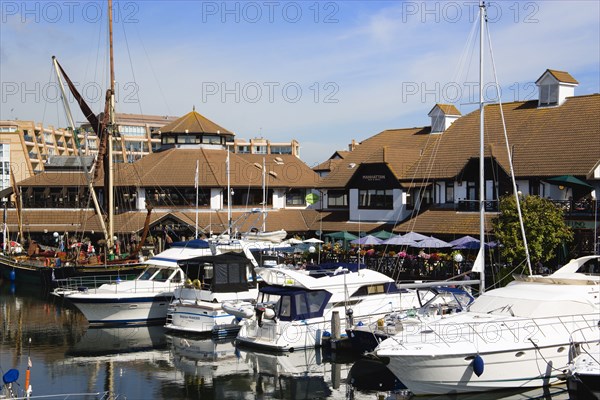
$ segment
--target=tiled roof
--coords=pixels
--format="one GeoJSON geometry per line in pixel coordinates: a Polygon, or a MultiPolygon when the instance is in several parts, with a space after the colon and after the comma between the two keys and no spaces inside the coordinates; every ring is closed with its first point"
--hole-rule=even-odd
{"type": "MultiPolygon", "coordinates": [[[[479,220],[479,212],[458,212],[451,210],[427,210],[420,214],[415,218],[404,222],[396,226],[392,232],[403,234],[411,231],[418,232],[422,234],[450,235],[467,235],[478,236],[480,227],[479,220]]],[[[493,213],[486,213],[485,220],[486,231],[489,231],[492,225],[490,220],[497,215],[493,213]]]]}
{"type": "Polygon", "coordinates": [[[404,178],[407,168],[415,163],[424,149],[435,144],[441,135],[429,135],[430,127],[424,128],[415,128],[391,130],[387,130],[363,141],[339,163],[335,167],[327,177],[321,182],[320,187],[327,188],[344,187],[356,171],[351,165],[357,166],[362,163],[371,162],[376,157],[383,162],[384,158],[383,146],[387,146],[385,153],[385,162],[389,163],[390,167],[399,179],[404,178]]]}
{"type": "MultiPolygon", "coordinates": [[[[150,154],[133,163],[123,163],[115,164],[115,186],[154,187],[177,186],[193,186],[195,181],[196,161],[199,160],[199,187],[227,187],[226,150],[200,149],[184,149],[172,148],[167,150],[150,154]]],[[[262,187],[262,165],[264,157],[266,166],[266,186],[273,188],[312,188],[317,186],[319,176],[298,158],[292,155],[270,155],[230,153],[230,179],[232,187],[262,187]]],[[[81,186],[86,184],[83,174],[78,172],[44,172],[19,182],[19,186],[81,186]]],[[[94,184],[98,186],[102,185],[103,172],[99,170],[99,174],[94,184]]]]}
{"type": "MultiPolygon", "coordinates": [[[[600,94],[569,97],[560,107],[537,108],[537,100],[502,104],[516,177],[547,177],[565,174],[590,177],[600,155],[600,94]]],[[[356,165],[369,162],[386,162],[399,180],[421,182],[436,179],[455,179],[471,159],[479,158],[479,109],[457,119],[442,135],[429,135],[429,128],[416,128],[384,131],[364,141],[322,181],[320,187],[327,188],[346,187],[356,169],[347,167],[352,163],[356,165]]],[[[510,170],[500,114],[500,104],[485,106],[485,147],[486,157],[492,155],[506,172],[510,170]]]]}
{"type": "Polygon", "coordinates": [[[430,114],[436,107],[440,109],[445,115],[458,116],[462,115],[461,113],[454,105],[450,104],[436,104],[428,114],[430,114]]]}
{"type": "Polygon", "coordinates": [[[194,110],[187,114],[164,126],[160,129],[161,135],[165,136],[171,134],[197,133],[220,134],[234,135],[233,133],[208,119],[194,110]]]}
{"type": "Polygon", "coordinates": [[[579,84],[579,82],[567,72],[555,70],[547,69],[540,77],[536,82],[543,76],[547,73],[549,73],[556,79],[560,82],[574,84],[579,84]]]}
{"type": "MultiPolygon", "coordinates": [[[[315,210],[297,209],[285,209],[267,211],[266,226],[267,231],[284,229],[290,233],[312,231],[332,232],[345,230],[350,232],[369,231],[386,228],[390,229],[389,225],[378,223],[368,223],[348,222],[348,211],[325,212],[321,213],[315,210]]],[[[37,210],[23,210],[23,222],[28,232],[54,232],[74,234],[78,232],[101,232],[98,218],[92,210],[73,210],[57,209],[37,210]]],[[[138,233],[142,231],[146,216],[146,211],[132,211],[115,215],[115,233],[122,234],[138,233]]],[[[227,229],[227,214],[226,210],[210,211],[204,209],[198,212],[198,224],[200,232],[207,232],[211,230],[217,234],[227,229]]],[[[196,211],[152,211],[150,222],[151,226],[168,219],[178,220],[193,227],[195,223],[196,211]]],[[[247,218],[246,223],[239,226],[239,232],[248,231],[252,226],[260,228],[262,219],[260,214],[247,218]]],[[[17,219],[15,210],[9,210],[7,223],[11,231],[17,231],[17,219]]],[[[245,213],[241,211],[232,211],[232,219],[235,222],[245,213]]]]}

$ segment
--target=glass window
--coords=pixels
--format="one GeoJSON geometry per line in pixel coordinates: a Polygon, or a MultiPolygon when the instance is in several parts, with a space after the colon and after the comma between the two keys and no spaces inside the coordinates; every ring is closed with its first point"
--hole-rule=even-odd
{"type": "Polygon", "coordinates": [[[306,189],[290,189],[286,194],[286,205],[291,206],[305,206],[306,189]]]}
{"type": "Polygon", "coordinates": [[[378,189],[369,189],[367,190],[359,190],[359,208],[366,209],[393,209],[393,190],[391,189],[384,190],[378,189]]]}
{"type": "Polygon", "coordinates": [[[454,203],[454,189],[453,182],[447,182],[446,185],[446,195],[445,202],[448,203],[454,203]]]}
{"type": "Polygon", "coordinates": [[[348,205],[347,199],[347,195],[346,191],[342,190],[330,190],[326,193],[328,193],[328,207],[347,207],[348,205]]]}

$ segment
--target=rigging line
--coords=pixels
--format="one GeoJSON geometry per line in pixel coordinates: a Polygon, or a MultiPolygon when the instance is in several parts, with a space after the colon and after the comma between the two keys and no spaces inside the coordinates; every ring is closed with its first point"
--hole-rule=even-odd
{"type": "MultiPolygon", "coordinates": [[[[132,60],[131,53],[125,28],[125,24],[123,21],[121,24],[126,47],[132,75],[134,86],[135,84],[134,90],[138,88],[139,86],[136,78],[132,60]]],[[[140,99],[137,95],[140,92],[136,90],[136,98],[138,106],[141,115],[142,114],[143,115],[142,107],[140,99]]]]}
{"type": "Polygon", "coordinates": [[[520,204],[520,200],[516,184],[516,181],[514,171],[513,160],[508,139],[506,124],[503,109],[503,105],[500,94],[500,88],[498,83],[496,67],[493,52],[490,33],[489,30],[489,24],[486,17],[486,30],[491,60],[495,86],[498,98],[501,119],[503,131],[507,152],[514,195],[515,197],[523,242],[525,250],[528,269],[531,276],[533,274],[532,269],[529,251],[520,204]]]}
{"type": "Polygon", "coordinates": [[[173,115],[170,108],[168,102],[161,85],[160,86],[160,81],[157,76],[147,50],[145,46],[139,31],[136,24],[135,29],[138,36],[140,44],[143,50],[146,57],[147,61],[145,65],[149,66],[151,72],[155,80],[157,88],[158,88],[163,101],[165,104],[168,115],[173,115]]]}

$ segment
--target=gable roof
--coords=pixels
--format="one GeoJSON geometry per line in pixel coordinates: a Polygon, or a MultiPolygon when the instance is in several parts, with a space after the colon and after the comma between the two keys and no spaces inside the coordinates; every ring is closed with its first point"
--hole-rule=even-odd
{"type": "Polygon", "coordinates": [[[549,69],[548,69],[536,80],[536,84],[548,73],[554,77],[557,81],[563,83],[567,83],[577,85],[580,83],[566,71],[561,71],[549,69]]]}
{"type": "Polygon", "coordinates": [[[195,111],[195,109],[172,122],[171,122],[160,129],[161,135],[193,133],[231,135],[235,134],[217,124],[195,111]]]}
{"type": "Polygon", "coordinates": [[[458,116],[462,115],[461,113],[454,105],[450,104],[436,104],[430,111],[428,114],[430,116],[433,111],[437,108],[439,109],[446,115],[454,116],[458,116]]]}
{"type": "MultiPolygon", "coordinates": [[[[199,160],[199,187],[227,187],[227,173],[226,166],[227,150],[221,150],[198,148],[194,149],[172,148],[167,150],[150,154],[133,163],[123,163],[115,164],[115,186],[154,187],[193,186],[195,181],[196,163],[199,160]]],[[[266,166],[266,183],[267,187],[290,188],[315,188],[320,177],[300,159],[290,154],[244,154],[230,153],[230,183],[232,187],[262,187],[262,165],[264,157],[266,166]]],[[[18,186],[56,187],[61,186],[83,186],[87,184],[82,172],[65,171],[63,172],[42,172],[18,183],[18,186]]],[[[103,182],[103,171],[98,171],[98,177],[94,182],[94,186],[101,186],[103,182]]]]}
{"type": "MultiPolygon", "coordinates": [[[[516,177],[569,175],[591,177],[600,157],[600,100],[600,94],[569,97],[560,107],[537,108],[537,100],[506,103],[502,105],[516,177]]],[[[458,118],[442,135],[429,135],[430,127],[390,130],[384,131],[365,140],[322,180],[320,188],[345,188],[355,170],[348,167],[350,163],[386,162],[399,180],[418,182],[456,178],[472,158],[479,158],[479,109],[458,118]]],[[[492,104],[485,107],[484,116],[485,156],[493,158],[507,173],[510,169],[499,104],[492,104]]]]}

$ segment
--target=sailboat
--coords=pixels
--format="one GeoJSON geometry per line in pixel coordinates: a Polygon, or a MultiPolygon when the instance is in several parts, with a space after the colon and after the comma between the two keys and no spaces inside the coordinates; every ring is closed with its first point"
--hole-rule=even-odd
{"type": "MultiPolygon", "coordinates": [[[[532,275],[518,276],[505,287],[483,292],[471,305],[468,311],[455,314],[443,319],[420,325],[417,329],[403,332],[383,341],[374,352],[414,395],[478,392],[499,389],[537,387],[555,384],[564,378],[569,362],[569,351],[572,333],[600,323],[600,276],[583,273],[587,263],[600,261],[600,255],[576,258],[549,276],[532,275]]],[[[480,120],[481,158],[483,158],[483,85],[480,83],[480,120]]],[[[480,5],[480,52],[483,53],[483,37],[485,14],[485,4],[480,5]]],[[[481,161],[480,168],[480,209],[483,214],[483,165],[481,161]]],[[[596,343],[599,339],[589,334],[578,342],[583,345],[596,343]]],[[[481,257],[476,263],[478,269],[483,271],[481,257]]],[[[482,82],[482,56],[480,56],[480,82],[482,82]]]]}
{"type": "MultiPolygon", "coordinates": [[[[146,267],[135,258],[120,260],[114,258],[115,243],[114,228],[114,170],[113,165],[112,142],[113,135],[118,131],[115,119],[115,86],[112,17],[112,0],[108,0],[109,43],[110,59],[110,88],[107,92],[105,108],[102,121],[95,115],[77,90],[75,86],[55,57],[52,59],[57,75],[68,120],[74,133],[75,129],[73,117],[69,109],[61,77],[65,79],[71,92],[78,103],[84,115],[100,139],[101,143],[93,174],[88,170],[80,160],[84,175],[105,240],[107,253],[112,259],[93,262],[79,263],[77,259],[67,265],[57,256],[56,252],[51,252],[40,257],[34,254],[30,257],[12,257],[0,254],[0,269],[8,280],[23,280],[33,283],[40,283],[44,285],[53,285],[57,279],[64,279],[75,276],[88,275],[137,274],[146,267]],[[93,181],[99,172],[99,164],[104,168],[104,191],[106,193],[105,216],[101,209],[93,187],[93,181]]],[[[142,237],[146,237],[149,220],[147,216],[142,237]]]]}

